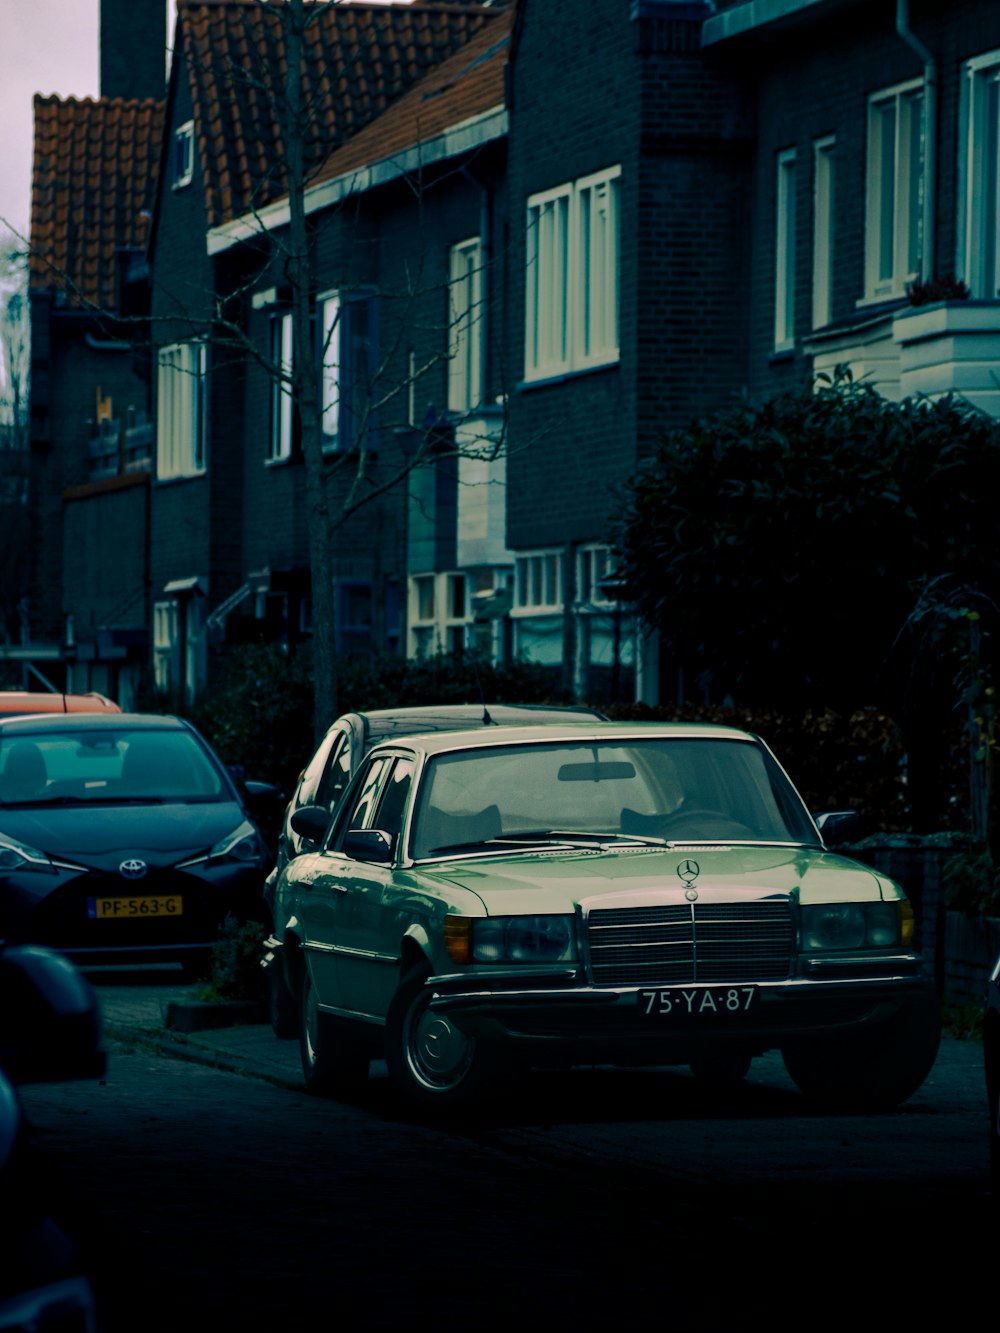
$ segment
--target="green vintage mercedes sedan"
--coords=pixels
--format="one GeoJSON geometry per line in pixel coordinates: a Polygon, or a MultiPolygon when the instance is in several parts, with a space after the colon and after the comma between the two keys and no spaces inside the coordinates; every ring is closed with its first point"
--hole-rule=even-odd
{"type": "Polygon", "coordinates": [[[803,1093],[842,1106],[888,1108],[909,1097],[927,1077],[937,1053],[940,1025],[936,991],[915,946],[913,908],[898,884],[825,845],[821,831],[767,745],[755,735],[719,725],[574,722],[525,728],[492,727],[388,741],[373,748],[334,813],[304,805],[293,816],[298,831],[318,849],[293,859],[279,875],[265,965],[276,968],[299,1006],[302,1065],[308,1089],[333,1096],[348,1096],[381,1057],[404,1097],[426,1107],[456,1104],[533,1065],[687,1065],[696,1076],[723,1082],[744,1078],[754,1057],[776,1048],[803,1093]]]}

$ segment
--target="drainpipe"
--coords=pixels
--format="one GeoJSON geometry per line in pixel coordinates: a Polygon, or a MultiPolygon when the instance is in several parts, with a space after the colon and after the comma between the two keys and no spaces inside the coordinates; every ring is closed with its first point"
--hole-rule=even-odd
{"type": "Polygon", "coordinates": [[[923,198],[923,238],[921,276],[925,281],[933,278],[936,264],[936,237],[935,214],[937,159],[937,99],[938,77],[936,61],[930,51],[912,32],[909,25],[909,0],[897,0],[896,27],[897,33],[910,47],[922,62],[924,70],[923,125],[924,161],[923,198]]]}

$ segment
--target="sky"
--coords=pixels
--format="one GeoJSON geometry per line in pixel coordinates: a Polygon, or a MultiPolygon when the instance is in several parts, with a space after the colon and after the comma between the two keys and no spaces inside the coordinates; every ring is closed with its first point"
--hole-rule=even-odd
{"type": "Polygon", "coordinates": [[[99,0],[0,0],[0,125],[0,236],[11,230],[26,236],[29,228],[34,94],[83,97],[99,95],[99,0]]]}
{"type": "Polygon", "coordinates": [[[0,0],[0,110],[4,131],[0,138],[0,233],[13,229],[25,236],[29,225],[33,121],[32,101],[35,93],[82,97],[98,95],[98,64],[99,0],[0,0]]]}

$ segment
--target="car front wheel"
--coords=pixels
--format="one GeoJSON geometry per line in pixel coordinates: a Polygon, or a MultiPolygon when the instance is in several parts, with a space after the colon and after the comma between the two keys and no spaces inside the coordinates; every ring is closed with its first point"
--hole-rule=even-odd
{"type": "Polygon", "coordinates": [[[356,1093],[367,1081],[371,1054],[359,1040],[341,1031],[331,1017],[320,1010],[315,989],[307,969],[303,971],[299,1038],[303,1078],[308,1092],[335,1098],[347,1098],[356,1093]]]}
{"type": "Polygon", "coordinates": [[[930,992],[910,999],[887,1020],[869,1028],[787,1046],[781,1051],[788,1074],[804,1094],[838,1110],[887,1110],[906,1100],[920,1087],[931,1070],[938,1051],[941,1030],[938,997],[930,992]]]}
{"type": "Polygon", "coordinates": [[[411,1102],[426,1107],[443,1107],[463,1103],[479,1095],[496,1080],[501,1069],[494,1051],[462,1033],[446,1015],[433,1012],[429,1006],[433,991],[426,987],[427,972],[422,968],[412,969],[403,979],[388,1009],[386,1028],[386,1062],[390,1075],[398,1088],[411,1102]]]}

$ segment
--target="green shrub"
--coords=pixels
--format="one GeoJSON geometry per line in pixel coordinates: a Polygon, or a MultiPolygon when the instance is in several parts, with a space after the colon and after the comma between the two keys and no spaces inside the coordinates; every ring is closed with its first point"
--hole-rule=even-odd
{"type": "Polygon", "coordinates": [[[206,981],[198,990],[198,998],[204,1000],[265,1001],[267,997],[267,979],[260,962],[263,955],[262,942],[266,930],[259,921],[240,921],[230,914],[225,920],[221,937],[213,947],[206,981]]]}
{"type": "Polygon", "coordinates": [[[1000,916],[1000,869],[989,850],[980,848],[970,848],[957,853],[946,862],[942,874],[947,901],[952,908],[972,916],[1000,916]]]}

